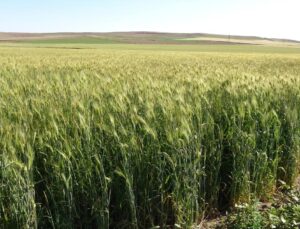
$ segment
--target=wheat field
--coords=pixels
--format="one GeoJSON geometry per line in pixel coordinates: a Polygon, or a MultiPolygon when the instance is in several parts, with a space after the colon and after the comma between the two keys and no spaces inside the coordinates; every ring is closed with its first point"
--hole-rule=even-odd
{"type": "Polygon", "coordinates": [[[291,186],[298,174],[300,146],[300,55],[296,53],[231,53],[112,49],[75,49],[19,47],[0,47],[0,228],[188,228],[200,222],[203,217],[218,211],[222,211],[239,202],[246,202],[254,197],[260,199],[269,198],[281,182],[291,186]]]}

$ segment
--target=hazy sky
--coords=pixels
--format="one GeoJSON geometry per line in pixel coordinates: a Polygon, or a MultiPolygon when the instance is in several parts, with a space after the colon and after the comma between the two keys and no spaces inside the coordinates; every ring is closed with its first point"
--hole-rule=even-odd
{"type": "Polygon", "coordinates": [[[199,32],[238,35],[255,35],[267,37],[288,38],[300,40],[300,0],[146,0],[28,0],[0,0],[0,31],[7,32],[61,32],[59,31],[74,32],[131,31],[154,31],[177,32],[199,32]]]}

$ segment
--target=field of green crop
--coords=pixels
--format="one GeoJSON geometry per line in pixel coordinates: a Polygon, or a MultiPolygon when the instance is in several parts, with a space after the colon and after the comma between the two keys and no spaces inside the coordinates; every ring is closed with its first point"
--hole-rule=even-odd
{"type": "Polygon", "coordinates": [[[209,45],[204,53],[196,46],[187,49],[161,46],[161,50],[147,46],[133,49],[134,46],[87,49],[16,47],[1,46],[0,51],[0,228],[188,228],[200,222],[204,215],[224,210],[236,203],[245,202],[254,197],[261,199],[269,198],[280,182],[292,185],[298,173],[300,147],[300,49],[278,49],[273,52],[242,52],[243,48],[231,46],[235,52],[228,52],[229,47],[217,53],[209,45]]]}

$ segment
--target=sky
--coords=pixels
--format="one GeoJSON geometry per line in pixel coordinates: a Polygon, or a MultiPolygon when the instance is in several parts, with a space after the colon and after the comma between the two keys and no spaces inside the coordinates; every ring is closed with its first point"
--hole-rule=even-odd
{"type": "Polygon", "coordinates": [[[300,0],[146,0],[52,0],[0,0],[0,32],[100,32],[123,31],[143,31],[199,33],[209,33],[231,35],[253,35],[274,38],[287,38],[300,40],[300,0]]]}

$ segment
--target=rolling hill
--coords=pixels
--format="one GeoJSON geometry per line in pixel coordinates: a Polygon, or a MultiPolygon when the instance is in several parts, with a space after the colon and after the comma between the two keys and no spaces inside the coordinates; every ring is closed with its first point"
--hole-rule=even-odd
{"type": "Polygon", "coordinates": [[[219,35],[200,33],[170,33],[148,32],[120,32],[98,33],[21,33],[10,33],[0,32],[0,42],[22,42],[26,43],[59,44],[100,44],[111,44],[115,43],[126,44],[179,44],[202,45],[200,44],[208,45],[210,44],[215,45],[219,44],[224,45],[260,45],[283,46],[300,46],[300,41],[283,39],[265,38],[253,36],[237,36],[219,35]]]}

